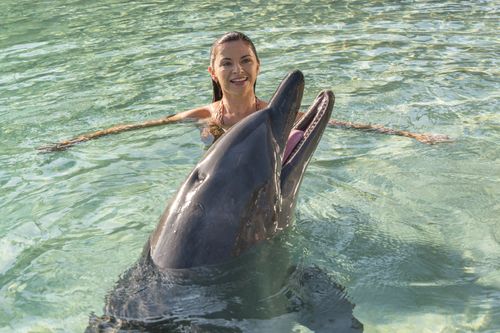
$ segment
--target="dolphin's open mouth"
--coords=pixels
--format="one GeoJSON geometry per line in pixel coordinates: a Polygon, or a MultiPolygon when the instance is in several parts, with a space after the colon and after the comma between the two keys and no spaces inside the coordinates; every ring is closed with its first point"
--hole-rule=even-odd
{"type": "Polygon", "coordinates": [[[286,146],[282,164],[284,165],[293,159],[294,156],[298,153],[308,140],[321,121],[328,121],[328,119],[323,120],[327,113],[329,102],[328,94],[325,92],[321,92],[308,110],[297,123],[295,123],[289,136],[286,146]]]}

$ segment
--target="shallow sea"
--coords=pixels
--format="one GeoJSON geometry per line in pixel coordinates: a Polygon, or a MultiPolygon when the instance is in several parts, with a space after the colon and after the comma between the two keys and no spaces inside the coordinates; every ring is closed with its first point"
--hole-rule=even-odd
{"type": "Polygon", "coordinates": [[[396,129],[447,134],[454,142],[430,146],[408,138],[328,127],[310,164],[300,191],[295,226],[287,232],[286,242],[295,261],[319,267],[344,287],[355,308],[354,315],[364,324],[365,332],[500,332],[500,125],[499,32],[500,5],[498,1],[319,1],[284,2],[162,1],[50,1],[2,0],[0,10],[0,332],[83,332],[90,312],[101,313],[105,296],[123,271],[137,260],[144,244],[170,198],[206,150],[195,124],[186,123],[128,132],[81,144],[61,153],[39,154],[36,147],[121,123],[132,123],[161,117],[210,102],[210,81],[206,70],[211,42],[225,31],[242,30],[254,40],[263,64],[256,90],[260,98],[269,99],[282,78],[292,69],[301,69],[307,80],[302,107],[306,108],[321,89],[332,89],[337,97],[333,115],[334,119],[386,125],[396,129]]]}

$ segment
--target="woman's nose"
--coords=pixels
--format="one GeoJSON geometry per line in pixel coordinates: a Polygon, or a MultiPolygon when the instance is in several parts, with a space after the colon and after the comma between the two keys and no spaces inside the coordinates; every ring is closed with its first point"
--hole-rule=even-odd
{"type": "Polygon", "coordinates": [[[239,73],[241,72],[243,67],[239,64],[235,64],[233,67],[233,72],[235,73],[239,73]]]}

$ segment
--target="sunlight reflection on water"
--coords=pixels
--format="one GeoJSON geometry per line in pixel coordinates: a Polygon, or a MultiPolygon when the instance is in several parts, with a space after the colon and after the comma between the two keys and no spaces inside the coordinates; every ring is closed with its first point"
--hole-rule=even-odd
{"type": "Polygon", "coordinates": [[[309,167],[300,192],[296,223],[285,239],[292,257],[300,263],[318,265],[345,287],[367,332],[467,332],[494,332],[500,330],[500,261],[499,186],[498,45],[498,9],[493,2],[404,2],[392,3],[350,1],[265,4],[259,1],[243,4],[212,3],[66,2],[41,3],[4,1],[0,5],[0,25],[5,29],[0,38],[0,212],[0,332],[83,331],[91,311],[100,312],[106,295],[121,274],[137,260],[143,245],[170,198],[204,151],[197,127],[190,123],[130,132],[89,142],[55,154],[36,154],[35,147],[119,123],[129,123],[157,118],[210,102],[210,83],[206,70],[211,42],[225,30],[242,29],[254,40],[263,64],[256,93],[267,100],[287,72],[298,67],[304,72],[307,84],[302,105],[307,106],[321,89],[332,88],[336,95],[334,119],[380,124],[410,131],[444,133],[456,139],[453,143],[429,147],[406,138],[332,128],[328,128],[309,167]]]}

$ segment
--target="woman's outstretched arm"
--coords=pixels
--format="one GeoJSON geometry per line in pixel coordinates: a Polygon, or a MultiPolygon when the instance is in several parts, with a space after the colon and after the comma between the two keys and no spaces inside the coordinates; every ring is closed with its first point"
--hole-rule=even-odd
{"type": "MultiPolygon", "coordinates": [[[[44,152],[51,152],[64,150],[76,144],[94,139],[111,134],[115,134],[127,131],[162,125],[177,122],[186,119],[205,119],[210,113],[205,106],[202,108],[196,109],[172,115],[157,119],[134,124],[127,124],[117,125],[106,129],[80,135],[71,139],[62,141],[48,145],[38,147],[37,150],[44,152]]],[[[332,126],[360,130],[370,131],[385,134],[403,136],[415,139],[420,142],[428,144],[433,144],[452,141],[447,135],[427,133],[415,133],[407,131],[390,129],[380,125],[348,122],[332,119],[328,122],[332,126]]]]}
{"type": "Polygon", "coordinates": [[[36,149],[42,152],[51,152],[64,150],[76,144],[94,139],[111,134],[115,134],[127,131],[162,125],[177,122],[186,119],[202,119],[207,117],[210,113],[206,107],[202,107],[200,108],[176,114],[157,119],[145,121],[140,123],[130,124],[124,124],[118,125],[105,129],[89,133],[83,134],[73,138],[55,143],[39,147],[36,149]]]}
{"type": "Polygon", "coordinates": [[[449,136],[441,134],[425,133],[415,133],[407,131],[401,130],[396,130],[382,126],[383,125],[369,124],[357,123],[342,121],[331,119],[328,124],[337,127],[376,132],[384,134],[402,136],[412,138],[420,142],[428,144],[433,144],[453,141],[449,136]]]}

